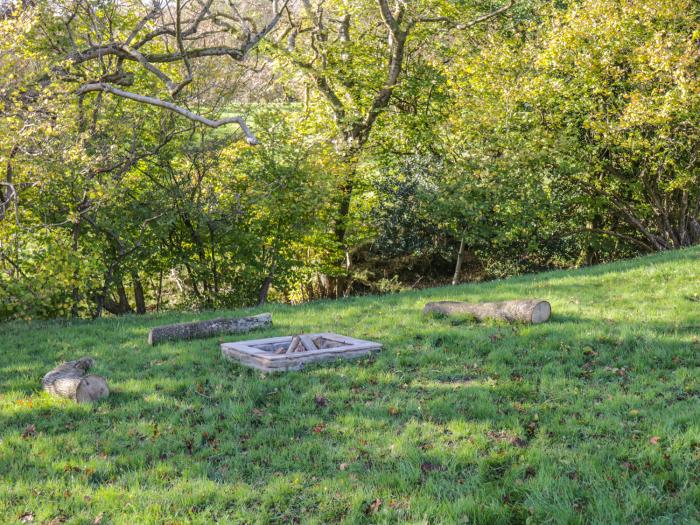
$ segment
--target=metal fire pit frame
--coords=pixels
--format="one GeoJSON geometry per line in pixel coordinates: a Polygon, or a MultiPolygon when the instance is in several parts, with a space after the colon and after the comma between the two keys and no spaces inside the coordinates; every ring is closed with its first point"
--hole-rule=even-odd
{"type": "Polygon", "coordinates": [[[311,339],[322,338],[340,345],[335,347],[288,354],[276,354],[258,347],[272,345],[291,344],[293,336],[277,337],[220,344],[222,356],[228,360],[250,367],[267,372],[278,372],[302,369],[308,363],[340,359],[350,359],[362,357],[380,351],[382,347],[381,343],[358,339],[334,333],[313,333],[308,335],[311,339]]]}

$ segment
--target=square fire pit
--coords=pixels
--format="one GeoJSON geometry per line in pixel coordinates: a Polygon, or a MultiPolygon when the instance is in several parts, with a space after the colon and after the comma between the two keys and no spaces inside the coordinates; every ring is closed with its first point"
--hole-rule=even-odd
{"type": "Polygon", "coordinates": [[[267,372],[298,370],[304,367],[306,363],[317,362],[338,359],[347,359],[356,358],[378,352],[383,346],[379,343],[363,340],[332,333],[316,333],[297,336],[278,337],[221,344],[221,352],[226,359],[267,372]]]}

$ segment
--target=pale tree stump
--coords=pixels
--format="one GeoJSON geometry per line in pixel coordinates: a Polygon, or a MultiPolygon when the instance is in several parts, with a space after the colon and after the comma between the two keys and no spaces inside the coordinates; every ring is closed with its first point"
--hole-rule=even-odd
{"type": "Polygon", "coordinates": [[[489,319],[536,324],[546,322],[551,314],[551,306],[547,301],[536,299],[528,299],[485,303],[470,303],[450,301],[446,301],[427,303],[423,309],[423,313],[436,313],[449,316],[456,315],[468,315],[480,320],[489,319]]]}
{"type": "Polygon", "coordinates": [[[52,395],[70,399],[79,403],[92,402],[109,395],[109,390],[106,380],[102,377],[94,375],[88,375],[87,371],[94,365],[94,360],[88,356],[80,359],[62,364],[47,373],[42,380],[43,389],[52,395]]]}

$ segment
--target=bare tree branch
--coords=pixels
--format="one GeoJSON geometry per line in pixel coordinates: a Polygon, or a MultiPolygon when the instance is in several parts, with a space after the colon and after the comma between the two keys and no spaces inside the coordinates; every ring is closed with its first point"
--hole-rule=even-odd
{"type": "Polygon", "coordinates": [[[258,144],[258,140],[248,127],[242,116],[229,117],[218,120],[213,120],[194,113],[187,109],[170,102],[153,97],[138,94],[122,90],[103,83],[92,83],[83,85],[77,90],[77,94],[80,95],[90,92],[103,92],[138,102],[160,107],[181,115],[193,121],[198,122],[212,128],[217,128],[225,125],[234,123],[238,124],[245,135],[248,143],[252,145],[258,144]]]}
{"type": "MultiPolygon", "coordinates": [[[[378,5],[380,10],[381,16],[384,22],[390,30],[394,37],[403,32],[402,31],[397,20],[397,19],[392,12],[388,4],[388,0],[378,0],[378,5]]],[[[399,16],[402,14],[400,12],[399,16]]]]}
{"type": "Polygon", "coordinates": [[[4,219],[6,211],[13,202],[15,203],[15,208],[17,205],[17,192],[13,183],[0,181],[0,220],[4,219]],[[3,186],[7,188],[7,194],[6,196],[3,190],[3,186]]]}
{"type": "Polygon", "coordinates": [[[472,20],[466,23],[459,23],[447,17],[427,17],[419,18],[414,22],[421,23],[443,23],[453,28],[461,30],[469,28],[498,16],[513,7],[515,3],[515,0],[511,0],[510,2],[495,10],[472,20]]]}
{"type": "MultiPolygon", "coordinates": [[[[112,84],[124,86],[133,84],[133,74],[124,73],[122,66],[125,62],[134,62],[159,79],[167,88],[172,97],[176,97],[193,79],[193,69],[191,60],[207,57],[227,56],[236,61],[243,61],[255,46],[276,27],[287,8],[288,0],[279,3],[273,2],[273,18],[259,30],[253,22],[241,16],[231,4],[236,20],[243,26],[244,40],[239,46],[216,45],[190,49],[186,48],[185,41],[197,40],[206,44],[211,31],[197,32],[204,20],[213,20],[219,15],[211,11],[214,0],[199,0],[197,13],[192,20],[184,23],[183,18],[186,2],[176,0],[173,21],[160,20],[160,26],[137,40],[138,36],[150,22],[163,13],[163,5],[157,0],[155,5],[136,25],[123,42],[110,32],[110,38],[102,38],[98,26],[93,22],[93,30],[100,36],[99,43],[95,43],[88,37],[89,46],[81,50],[75,50],[66,56],[74,67],[96,60],[100,63],[103,71],[98,80],[91,80],[78,88],[77,94],[82,95],[89,92],[101,92],[160,107],[179,114],[193,121],[215,128],[232,123],[237,123],[243,131],[249,144],[258,144],[257,140],[240,116],[217,120],[208,119],[174,103],[154,97],[122,90],[112,84]],[[165,45],[165,52],[147,52],[145,45],[161,36],[175,39],[176,46],[174,50],[165,45]],[[186,70],[185,78],[177,82],[155,64],[166,64],[181,62],[186,70]],[[116,71],[108,72],[114,66],[113,61],[105,62],[106,57],[116,57],[116,71]]],[[[66,78],[70,77],[69,72],[61,69],[66,78]]]]}
{"type": "Polygon", "coordinates": [[[192,67],[185,48],[183,38],[181,26],[181,13],[182,11],[181,0],[176,0],[176,13],[175,36],[179,51],[183,57],[183,61],[185,65],[187,73],[185,78],[171,90],[171,95],[174,97],[187,85],[192,82],[193,76],[192,67]]]}
{"type": "Polygon", "coordinates": [[[155,18],[162,10],[162,8],[158,2],[149,12],[146,16],[142,18],[139,22],[134,28],[125,41],[125,45],[130,45],[134,38],[142,31],[146,24],[155,18]]]}
{"type": "MultiPolygon", "coordinates": [[[[99,58],[112,55],[128,60],[140,62],[139,56],[150,63],[170,63],[184,60],[184,55],[182,51],[163,53],[145,53],[133,54],[133,50],[139,49],[156,37],[166,35],[176,37],[176,28],[162,27],[147,35],[128,49],[128,41],[134,38],[130,35],[125,44],[117,43],[91,46],[79,51],[71,52],[67,57],[75,66],[99,58]]],[[[246,41],[238,47],[226,46],[211,46],[187,50],[187,57],[192,59],[215,56],[228,56],[237,61],[243,60],[252,49],[275,28],[282,16],[287,3],[286,2],[265,26],[255,34],[247,33],[246,41]]],[[[208,12],[213,0],[209,0],[204,6],[194,23],[188,29],[181,31],[181,37],[185,38],[196,33],[199,25],[208,12]]]]}

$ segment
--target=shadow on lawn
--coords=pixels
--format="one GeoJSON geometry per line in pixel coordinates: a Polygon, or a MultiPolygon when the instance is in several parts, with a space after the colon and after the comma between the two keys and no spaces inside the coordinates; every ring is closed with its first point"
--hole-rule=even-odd
{"type": "MultiPolygon", "coordinates": [[[[432,406],[443,405],[445,410],[463,405],[465,400],[474,399],[484,406],[496,407],[505,399],[537,396],[538,379],[544,371],[585,387],[593,381],[595,373],[606,367],[626,368],[627,382],[656,371],[700,366],[699,342],[693,329],[668,323],[617,323],[612,333],[609,323],[562,314],[546,325],[526,328],[531,332],[524,337],[507,325],[431,326],[429,334],[407,337],[387,345],[381,355],[360,365],[370,373],[399,374],[393,379],[381,378],[373,384],[361,385],[360,393],[370,387],[373,396],[363,401],[372,401],[380,397],[381,392],[390,391],[402,404],[423,399],[432,406]],[[604,329],[597,333],[571,331],[571,324],[581,327],[601,325],[604,329]],[[416,374],[426,385],[417,384],[410,374],[416,374]]],[[[187,365],[189,374],[196,381],[199,368],[201,381],[226,382],[233,371],[238,382],[259,381],[257,373],[223,363],[212,365],[220,359],[217,351],[204,357],[201,363],[172,363],[160,369],[144,365],[144,360],[134,362],[128,367],[119,367],[119,356],[97,355],[103,362],[96,373],[106,370],[112,391],[108,400],[88,409],[67,403],[59,405],[37,399],[30,408],[25,405],[11,416],[0,414],[0,428],[20,430],[25,426],[59,414],[70,419],[86,417],[87,413],[108,412],[104,420],[133,417],[138,404],[140,417],[154,417],[190,400],[203,409],[213,403],[232,400],[228,398],[205,399],[195,391],[196,384],[169,385],[182,366],[187,365]],[[144,401],[153,393],[163,398],[163,402],[144,401]],[[138,382],[145,381],[150,384],[140,387],[138,382]]],[[[31,397],[40,392],[41,372],[37,372],[35,361],[26,357],[0,369],[0,391],[8,389],[24,391],[31,397]]],[[[355,370],[352,363],[313,366],[307,370],[274,377],[271,381],[280,388],[295,386],[302,390],[308,382],[303,375],[321,372],[321,381],[338,373],[351,375],[355,370]]],[[[363,408],[363,416],[378,420],[393,420],[377,408],[363,408]]],[[[480,419],[478,415],[465,412],[463,417],[480,419]]],[[[487,419],[493,415],[493,410],[483,409],[487,419]]],[[[46,431],[62,433],[61,429],[48,427],[46,431]]],[[[174,358],[169,350],[159,357],[174,358]]],[[[413,416],[431,418],[431,413],[413,416]]],[[[621,381],[611,374],[610,381],[621,381]]]]}

